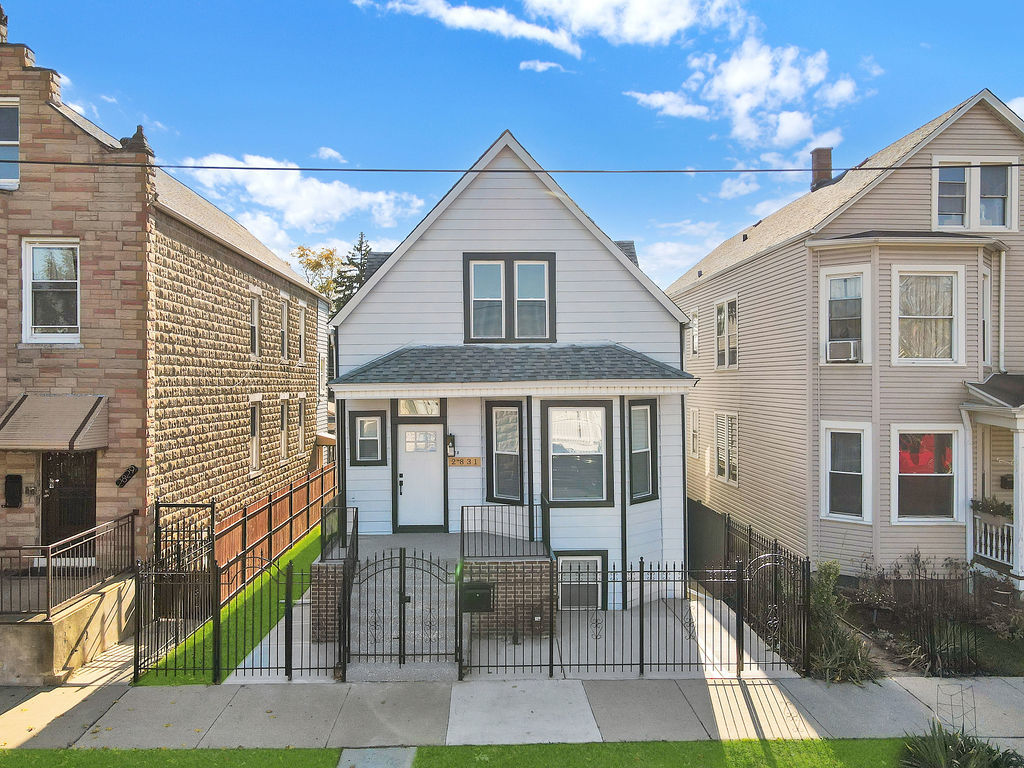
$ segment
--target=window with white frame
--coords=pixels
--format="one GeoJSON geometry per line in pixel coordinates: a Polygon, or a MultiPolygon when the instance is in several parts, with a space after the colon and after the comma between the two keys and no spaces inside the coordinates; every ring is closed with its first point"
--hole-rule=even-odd
{"type": "Polygon", "coordinates": [[[716,368],[732,368],[738,366],[738,348],[737,299],[731,299],[717,304],[715,321],[716,335],[716,368]]]}
{"type": "Polygon", "coordinates": [[[893,425],[894,481],[894,520],[899,521],[949,521],[957,519],[957,493],[958,429],[946,429],[893,425]]]}
{"type": "Polygon", "coordinates": [[[718,479],[735,485],[738,481],[737,431],[738,427],[738,418],[736,414],[715,413],[715,474],[718,479]]]}
{"type": "Polygon", "coordinates": [[[280,418],[279,422],[280,436],[280,451],[282,461],[288,458],[289,451],[288,430],[288,403],[287,399],[280,399],[280,418]]]}
{"type": "Polygon", "coordinates": [[[688,427],[689,433],[688,443],[689,449],[689,454],[694,457],[699,456],[700,446],[699,436],[700,434],[700,428],[699,409],[695,408],[690,408],[689,413],[688,427]]]}
{"type": "Polygon", "coordinates": [[[544,405],[547,435],[546,456],[549,496],[550,501],[579,505],[611,503],[610,479],[608,469],[610,447],[608,433],[610,418],[610,404],[544,405]]]}
{"type": "Polygon", "coordinates": [[[653,499],[657,497],[657,478],[656,427],[657,417],[655,400],[632,401],[629,406],[630,474],[630,500],[634,503],[653,499]]]}
{"type": "Polygon", "coordinates": [[[499,403],[492,402],[486,404],[486,410],[489,414],[489,419],[487,439],[489,472],[487,490],[489,500],[522,502],[523,493],[522,489],[521,430],[521,404],[517,402],[499,403]]]}
{"type": "Polygon", "coordinates": [[[68,343],[78,342],[80,337],[80,257],[78,241],[52,240],[24,240],[23,245],[23,342],[68,343]]]}
{"type": "Polygon", "coordinates": [[[289,356],[288,343],[288,337],[289,331],[288,327],[289,317],[289,299],[283,298],[281,303],[280,320],[280,356],[282,360],[286,360],[289,356]]]}
{"type": "Polygon", "coordinates": [[[980,315],[981,327],[982,361],[984,365],[992,365],[992,273],[990,268],[984,266],[981,271],[981,298],[980,315]]]}
{"type": "Polygon", "coordinates": [[[298,446],[300,453],[305,450],[306,435],[305,434],[305,398],[299,398],[298,403],[298,446]]]}
{"type": "Polygon", "coordinates": [[[249,348],[250,354],[253,356],[259,356],[259,329],[260,307],[260,297],[253,294],[250,298],[249,348]]]}
{"type": "Polygon", "coordinates": [[[698,308],[693,308],[690,313],[690,348],[692,357],[698,357],[699,353],[699,327],[698,308]]]}
{"type": "Polygon", "coordinates": [[[1014,165],[1019,159],[1012,157],[949,157],[935,156],[932,161],[937,166],[933,172],[934,200],[934,224],[936,229],[1015,229],[1017,225],[1016,194],[1018,174],[1014,165]]]}
{"type": "Polygon", "coordinates": [[[929,268],[894,266],[894,284],[893,362],[963,363],[963,308],[964,302],[963,267],[954,271],[936,270],[929,268]]]}
{"type": "Polygon", "coordinates": [[[356,411],[349,413],[349,432],[350,462],[352,466],[382,466],[386,464],[385,411],[356,411]]]}
{"type": "Polygon", "coordinates": [[[866,268],[856,271],[839,272],[828,270],[823,272],[823,299],[826,313],[824,362],[829,363],[856,363],[865,362],[865,351],[866,327],[865,308],[866,268]]]}
{"type": "Polygon", "coordinates": [[[480,342],[554,341],[554,254],[536,253],[491,254],[487,253],[472,254],[466,253],[464,259],[465,342],[480,342]]]}
{"type": "Polygon", "coordinates": [[[515,261],[515,305],[516,339],[544,339],[549,336],[548,327],[549,312],[548,307],[548,264],[544,262],[515,261]]]}
{"type": "Polygon", "coordinates": [[[260,468],[260,402],[251,402],[249,406],[249,436],[250,458],[250,472],[257,472],[260,468]]]}
{"type": "Polygon", "coordinates": [[[12,189],[17,187],[20,179],[19,150],[20,137],[19,120],[20,105],[18,97],[0,97],[0,162],[0,188],[12,189]]]}
{"type": "Polygon", "coordinates": [[[501,339],[505,337],[504,287],[504,262],[477,261],[471,263],[470,276],[471,304],[470,309],[471,314],[470,321],[471,337],[475,339],[501,339]]]}
{"type": "Polygon", "coordinates": [[[603,558],[599,555],[580,554],[576,555],[560,554],[556,558],[558,578],[558,608],[562,610],[583,609],[595,609],[600,610],[604,608],[604,569],[603,558]]]}
{"type": "Polygon", "coordinates": [[[298,358],[300,363],[305,362],[305,349],[306,327],[306,308],[300,305],[298,312],[298,358]]]}
{"type": "Polygon", "coordinates": [[[870,521],[871,498],[870,467],[870,424],[837,422],[822,422],[823,483],[821,505],[821,516],[845,520],[870,521]]]}

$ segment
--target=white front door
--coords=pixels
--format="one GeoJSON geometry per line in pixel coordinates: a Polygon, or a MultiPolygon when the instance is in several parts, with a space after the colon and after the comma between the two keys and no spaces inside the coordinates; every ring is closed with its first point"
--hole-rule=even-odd
{"type": "Polygon", "coordinates": [[[445,448],[442,425],[414,424],[399,426],[397,447],[398,459],[398,527],[415,526],[444,526],[444,479],[445,448]]]}

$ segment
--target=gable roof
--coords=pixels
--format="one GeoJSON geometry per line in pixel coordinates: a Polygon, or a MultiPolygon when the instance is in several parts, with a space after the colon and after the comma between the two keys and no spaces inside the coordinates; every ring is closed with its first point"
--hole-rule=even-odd
{"type": "MultiPolygon", "coordinates": [[[[321,295],[283,259],[278,256],[236,220],[186,185],[162,169],[155,169],[156,205],[170,215],[200,230],[245,257],[269,269],[285,279],[314,294],[321,295]]],[[[85,132],[110,149],[121,150],[122,145],[120,141],[65,104],[51,101],[50,106],[85,132]]]]}
{"type": "Polygon", "coordinates": [[[700,277],[706,278],[749,258],[758,255],[821,229],[908,160],[919,150],[977,104],[986,103],[1024,135],[1024,122],[987,88],[978,93],[879,151],[825,185],[800,197],[720,244],[672,284],[666,291],[670,296],[677,296],[700,277]],[[874,170],[856,170],[861,167],[874,170]]]}
{"type": "Polygon", "coordinates": [[[509,130],[505,130],[463,176],[452,187],[401,243],[368,278],[356,293],[331,320],[330,324],[336,326],[342,323],[393,267],[443,213],[504,149],[509,149],[534,175],[628,271],[632,276],[640,282],[668,313],[681,323],[689,322],[688,318],[650,278],[631,260],[629,256],[598,227],[521,145],[509,130]]]}

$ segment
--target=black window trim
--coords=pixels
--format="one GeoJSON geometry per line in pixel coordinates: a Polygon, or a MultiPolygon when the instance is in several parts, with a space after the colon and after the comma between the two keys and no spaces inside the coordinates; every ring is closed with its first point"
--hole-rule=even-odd
{"type": "Polygon", "coordinates": [[[555,252],[500,252],[496,253],[476,252],[464,252],[463,257],[463,299],[464,321],[464,343],[470,344],[503,343],[555,343],[557,339],[556,327],[555,252]],[[544,337],[517,338],[515,324],[516,301],[515,292],[515,262],[545,262],[547,266],[548,290],[548,336],[544,337]],[[504,299],[503,309],[504,331],[503,337],[477,338],[472,337],[471,314],[472,297],[470,287],[471,281],[470,277],[473,262],[499,262],[503,263],[504,299]]]}
{"type": "Polygon", "coordinates": [[[523,405],[522,401],[512,400],[497,400],[493,401],[485,401],[485,409],[486,427],[485,431],[486,453],[486,500],[493,503],[504,504],[516,504],[520,505],[524,503],[523,490],[523,460],[524,456],[523,405]],[[493,413],[495,408],[515,408],[518,414],[519,436],[519,468],[518,497],[503,497],[496,494],[494,486],[494,432],[493,413]]]}
{"type": "MultiPolygon", "coordinates": [[[[555,597],[560,610],[561,597],[560,593],[561,581],[559,577],[558,562],[559,557],[592,557],[601,559],[601,572],[600,595],[601,603],[600,610],[608,610],[608,583],[609,579],[608,570],[608,550],[556,550],[551,553],[555,559],[555,568],[557,589],[555,597]]],[[[570,609],[564,610],[588,610],[586,609],[570,609]]]]}
{"type": "Polygon", "coordinates": [[[594,400],[547,400],[541,401],[542,492],[551,508],[588,508],[615,507],[613,464],[614,458],[613,431],[612,427],[613,407],[611,400],[596,399],[594,400]],[[605,494],[603,499],[558,501],[551,498],[550,487],[550,466],[549,423],[548,412],[551,407],[586,408],[601,407],[605,412],[605,494]]]}
{"type": "Polygon", "coordinates": [[[658,449],[658,425],[657,398],[627,400],[629,435],[630,439],[627,444],[629,454],[627,461],[629,472],[630,491],[629,496],[630,504],[637,504],[657,500],[659,496],[658,449]],[[632,432],[633,428],[632,415],[632,407],[649,407],[649,431],[651,471],[650,475],[651,489],[647,494],[635,495],[633,489],[632,464],[632,432]]]}
{"type": "Polygon", "coordinates": [[[349,437],[349,465],[353,467],[364,466],[387,466],[387,426],[385,410],[366,410],[364,411],[349,411],[348,415],[349,437]],[[358,437],[357,422],[358,418],[376,418],[380,419],[379,432],[379,439],[380,445],[379,458],[375,460],[358,460],[358,437]]]}

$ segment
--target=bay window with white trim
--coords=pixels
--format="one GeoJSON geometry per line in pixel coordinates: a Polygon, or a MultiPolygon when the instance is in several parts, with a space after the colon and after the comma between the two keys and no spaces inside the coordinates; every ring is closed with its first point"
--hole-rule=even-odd
{"type": "Polygon", "coordinates": [[[892,480],[892,504],[891,517],[893,523],[949,523],[962,521],[965,501],[959,498],[961,491],[961,428],[957,426],[905,424],[895,424],[891,426],[892,480]]]}
{"type": "Polygon", "coordinates": [[[819,329],[821,341],[821,362],[827,364],[871,363],[872,316],[871,307],[871,268],[869,264],[833,266],[821,270],[819,295],[821,323],[819,329]]]}
{"type": "Polygon", "coordinates": [[[892,361],[894,365],[906,364],[963,365],[965,341],[965,270],[962,265],[951,269],[932,266],[892,265],[892,301],[893,309],[892,332],[892,361]]]}
{"type": "Polygon", "coordinates": [[[610,402],[546,403],[542,404],[545,436],[546,488],[550,502],[554,505],[577,506],[605,506],[613,504],[611,485],[610,402]]]}
{"type": "Polygon", "coordinates": [[[821,425],[822,431],[821,454],[823,462],[820,507],[820,516],[825,519],[840,520],[846,522],[870,522],[872,518],[872,444],[870,423],[823,421],[821,425]]]}
{"type": "Polygon", "coordinates": [[[78,241],[71,239],[26,239],[23,243],[22,281],[23,285],[23,341],[27,343],[43,343],[60,344],[80,342],[80,309],[81,305],[80,252],[78,241]]]}

